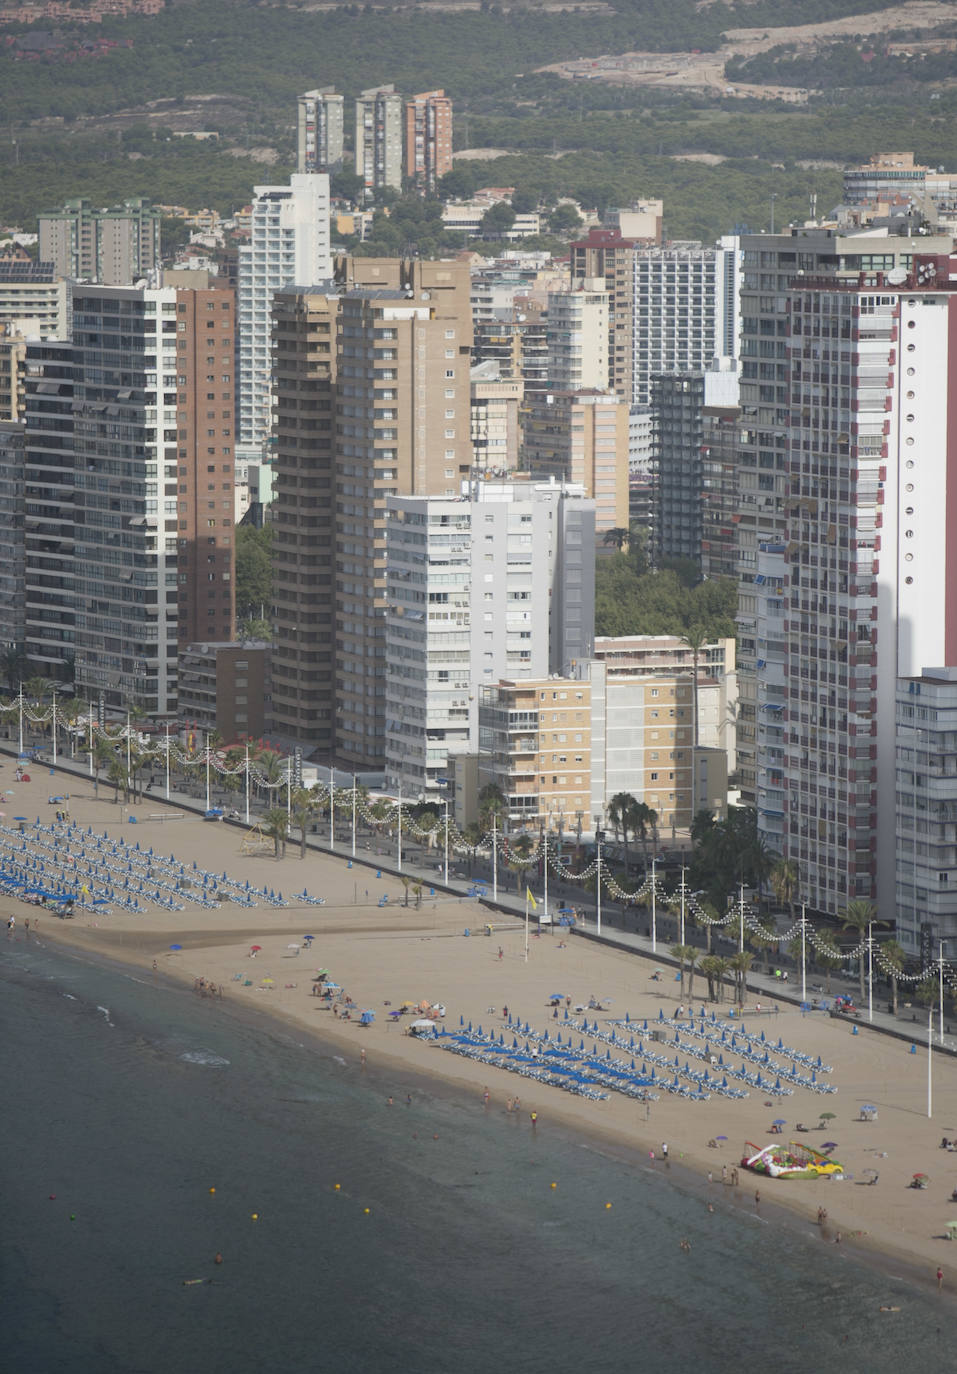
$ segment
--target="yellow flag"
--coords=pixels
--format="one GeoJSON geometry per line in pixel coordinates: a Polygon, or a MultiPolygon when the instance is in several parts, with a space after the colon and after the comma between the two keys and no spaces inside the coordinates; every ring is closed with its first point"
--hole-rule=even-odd
{"type": "Polygon", "coordinates": [[[528,886],[526,888],[526,899],[534,911],[537,910],[537,902],[530,890],[528,886]]]}

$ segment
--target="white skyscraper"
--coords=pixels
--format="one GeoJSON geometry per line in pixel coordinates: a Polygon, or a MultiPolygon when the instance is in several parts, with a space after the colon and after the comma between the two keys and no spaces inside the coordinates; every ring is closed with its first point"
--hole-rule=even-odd
{"type": "Polygon", "coordinates": [[[593,652],[595,507],[579,487],[554,483],[488,482],[473,485],[473,499],[392,497],[388,500],[386,646],[386,784],[408,795],[440,796],[449,755],[474,749],[477,739],[479,687],[505,679],[538,679],[563,670],[593,652]]]}
{"type": "Polygon", "coordinates": [[[292,284],[311,285],[331,279],[329,203],[329,178],[325,173],[293,174],[289,186],[257,186],[252,209],[250,242],[239,250],[237,355],[239,443],[250,448],[241,456],[253,457],[271,430],[272,406],[271,315],[274,291],[292,284]]]}

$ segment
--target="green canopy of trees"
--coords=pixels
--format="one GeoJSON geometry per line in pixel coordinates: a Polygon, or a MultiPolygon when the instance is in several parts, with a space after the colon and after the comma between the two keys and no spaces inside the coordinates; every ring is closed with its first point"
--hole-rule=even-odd
{"type": "Polygon", "coordinates": [[[645,569],[643,544],[636,539],[630,552],[599,556],[596,568],[595,628],[598,635],[665,634],[690,635],[707,640],[722,637],[734,637],[737,588],[734,579],[724,578],[698,582],[692,585],[674,567],[652,572],[645,569]]]}
{"type": "Polygon", "coordinates": [[[262,609],[268,612],[271,605],[273,580],[272,557],[273,530],[268,524],[259,529],[246,525],[240,525],[236,531],[235,561],[236,613],[239,619],[259,617],[262,609]]]}

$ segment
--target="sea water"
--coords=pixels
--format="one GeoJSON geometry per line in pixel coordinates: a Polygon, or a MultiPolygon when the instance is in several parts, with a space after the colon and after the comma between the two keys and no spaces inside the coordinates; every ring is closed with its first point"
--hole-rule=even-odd
{"type": "Polygon", "coordinates": [[[546,1105],[534,1134],[527,1119],[431,1082],[363,1068],[351,1058],[221,1000],[204,1000],[182,986],[21,937],[0,942],[0,1099],[4,1147],[0,1261],[3,1367],[19,1374],[182,1374],[416,1369],[462,1374],[501,1370],[737,1374],[748,1368],[897,1371],[904,1360],[942,1369],[952,1361],[951,1307],[934,1292],[859,1266],[809,1226],[753,1215],[753,1203],[716,1185],[710,1191],[678,1171],[653,1171],[643,1157],[612,1157],[587,1139],[550,1123],[546,1105]]]}

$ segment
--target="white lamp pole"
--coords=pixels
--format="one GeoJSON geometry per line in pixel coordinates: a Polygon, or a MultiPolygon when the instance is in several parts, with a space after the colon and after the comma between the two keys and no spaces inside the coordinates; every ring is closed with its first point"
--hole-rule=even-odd
{"type": "Polygon", "coordinates": [[[652,952],[656,953],[657,934],[656,931],[656,903],[657,899],[656,886],[656,859],[652,858],[651,916],[652,952]]]}
{"type": "Polygon", "coordinates": [[[497,901],[497,872],[498,864],[497,841],[497,816],[493,810],[492,817],[492,858],[493,880],[493,901],[497,901]]]}
{"type": "Polygon", "coordinates": [[[596,860],[597,864],[596,873],[596,932],[600,937],[601,931],[601,843],[599,839],[596,842],[596,860]]]}
{"type": "Polygon", "coordinates": [[[402,806],[401,783],[398,790],[398,829],[397,834],[398,838],[397,847],[397,866],[400,873],[402,869],[402,806]]]}
{"type": "Polygon", "coordinates": [[[873,950],[872,923],[869,923],[867,940],[868,950],[868,1017],[869,1023],[873,1023],[873,950]]]}
{"type": "Polygon", "coordinates": [[[449,805],[447,797],[444,801],[445,816],[444,819],[444,882],[447,887],[449,880],[449,805]]]}
{"type": "Polygon", "coordinates": [[[932,1048],[933,1026],[933,1006],[929,1007],[928,1028],[928,1048],[927,1067],[928,1071],[927,1084],[927,1113],[928,1119],[932,1118],[932,1048]]]}
{"type": "Polygon", "coordinates": [[[544,900],[544,912],[545,924],[548,925],[548,831],[547,826],[543,831],[543,848],[544,900]]]}
{"type": "Polygon", "coordinates": [[[129,795],[131,778],[131,736],[130,717],[129,710],[127,710],[126,733],[127,776],[127,795],[129,795]]]}
{"type": "Polygon", "coordinates": [[[171,742],[169,721],[167,720],[165,726],[166,739],[165,758],[165,790],[166,800],[169,801],[170,797],[170,756],[171,742]]]}
{"type": "Polygon", "coordinates": [[[245,823],[248,825],[250,821],[250,776],[249,753],[248,739],[245,744],[245,823]]]}
{"type": "Polygon", "coordinates": [[[19,710],[19,753],[22,757],[23,751],[23,685],[21,681],[19,685],[19,694],[18,698],[19,710]]]}
{"type": "Polygon", "coordinates": [[[211,806],[210,781],[210,758],[209,735],[207,731],[205,738],[205,764],[206,786],[206,810],[208,811],[211,806]]]}
{"type": "Polygon", "coordinates": [[[56,689],[54,686],[52,701],[52,746],[53,764],[56,768],[57,761],[56,714],[56,689]]]}
{"type": "Polygon", "coordinates": [[[334,794],[335,790],[334,769],[330,764],[330,780],[329,784],[330,790],[330,822],[329,845],[330,850],[334,850],[334,794]]]}
{"type": "Polygon", "coordinates": [[[356,776],[354,773],[352,788],[352,838],[351,849],[352,857],[355,858],[356,854],[356,819],[357,791],[356,776]]]}
{"type": "Polygon", "coordinates": [[[679,889],[680,895],[680,935],[679,942],[683,947],[685,943],[686,901],[686,867],[682,865],[681,872],[681,880],[679,889]]]}
{"type": "Polygon", "coordinates": [[[89,770],[91,777],[94,771],[93,756],[93,725],[92,714],[93,710],[92,703],[88,703],[88,734],[89,756],[89,770]]]}
{"type": "Polygon", "coordinates": [[[802,974],[802,990],[801,997],[802,1003],[806,1002],[806,905],[802,903],[801,934],[801,952],[802,974]]]}

